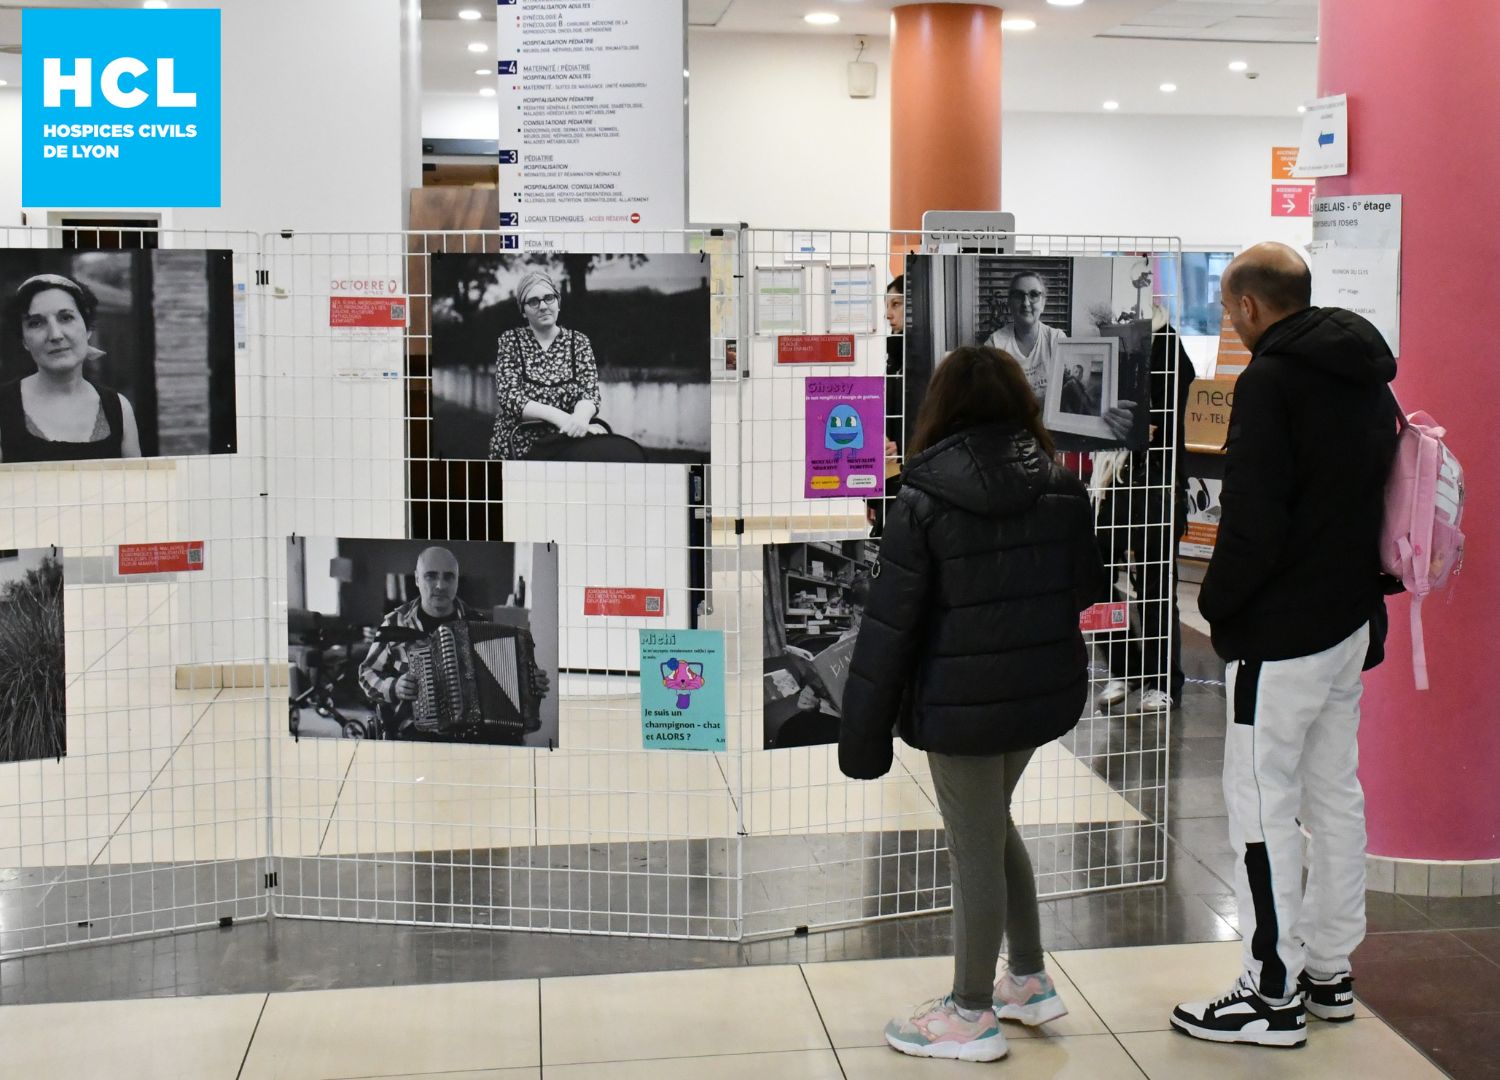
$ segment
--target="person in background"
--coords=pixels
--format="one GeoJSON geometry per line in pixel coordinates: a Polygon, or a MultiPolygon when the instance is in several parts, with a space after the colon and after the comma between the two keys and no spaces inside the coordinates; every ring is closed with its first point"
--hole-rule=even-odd
{"type": "Polygon", "coordinates": [[[588,336],[559,326],[561,299],[555,280],[541,270],[529,272],[516,288],[516,302],[528,325],[503,332],[499,337],[495,372],[497,411],[489,451],[490,459],[516,460],[525,458],[538,442],[551,433],[547,425],[566,436],[578,438],[588,434],[601,405],[597,363],[588,336]]]}
{"type": "Polygon", "coordinates": [[[1214,999],[1180,1004],[1170,1016],[1173,1027],[1201,1039],[1286,1047],[1306,1042],[1306,1013],[1330,1022],[1354,1019],[1350,957],[1365,935],[1365,829],[1363,793],[1356,773],[1361,672],[1383,660],[1385,582],[1378,555],[1386,484],[1397,441],[1396,409],[1388,384],[1396,374],[1396,362],[1377,328],[1352,311],[1310,307],[1311,272],[1296,251],[1280,243],[1252,246],[1232,262],[1221,280],[1222,302],[1237,335],[1253,355],[1237,382],[1227,438],[1221,522],[1198,602],[1218,654],[1227,661],[1224,789],[1235,872],[1243,971],[1228,992],[1214,999]],[[1303,889],[1304,841],[1298,818],[1310,834],[1307,884],[1303,889]]]}
{"type": "Polygon", "coordinates": [[[1035,882],[1027,852],[1010,816],[1009,801],[1034,750],[1075,727],[1088,698],[1087,656],[1078,615],[1103,595],[1107,582],[1094,538],[1092,504],[1080,480],[1056,463],[1039,405],[1016,359],[992,348],[962,347],[949,354],[938,368],[918,416],[900,495],[893,499],[845,689],[839,744],[839,767],[852,779],[877,779],[892,767],[892,727],[912,747],[927,752],[948,844],[954,908],[955,972],[951,992],[888,1024],[885,1039],[896,1050],[918,1056],[988,1061],[1008,1053],[996,1016],[1035,1026],[1067,1013],[1044,967],[1035,882]],[[1009,972],[992,984],[1003,933],[1009,937],[1009,972]]]}
{"type": "Polygon", "coordinates": [[[886,498],[867,501],[867,514],[871,527],[871,537],[878,537],[883,533],[885,501],[895,498],[901,488],[899,471],[910,399],[904,375],[905,276],[900,274],[889,282],[885,294],[885,316],[889,331],[886,338],[885,393],[886,424],[885,428],[886,498]]]}
{"type": "Polygon", "coordinates": [[[86,377],[85,363],[105,355],[91,344],[98,304],[90,288],[63,275],[41,274],[22,282],[10,299],[6,314],[7,333],[15,335],[34,365],[34,372],[0,387],[0,461],[7,463],[125,458],[142,456],[138,429],[132,405],[125,396],[86,377]]]}
{"type": "Polygon", "coordinates": [[[1187,527],[1186,444],[1186,409],[1195,372],[1175,328],[1168,324],[1165,311],[1157,307],[1153,317],[1154,331],[1151,368],[1152,420],[1147,447],[1126,457],[1104,494],[1098,515],[1100,549],[1108,565],[1129,566],[1129,579],[1140,616],[1137,633],[1125,631],[1095,637],[1104,650],[1111,677],[1095,699],[1099,709],[1109,709],[1125,701],[1133,685],[1142,685],[1141,708],[1149,713],[1180,704],[1185,680],[1181,659],[1181,626],[1177,605],[1176,548],[1187,527]],[[1171,544],[1165,544],[1164,525],[1171,516],[1171,544]],[[1175,513],[1169,513],[1168,492],[1174,492],[1175,513]]]}

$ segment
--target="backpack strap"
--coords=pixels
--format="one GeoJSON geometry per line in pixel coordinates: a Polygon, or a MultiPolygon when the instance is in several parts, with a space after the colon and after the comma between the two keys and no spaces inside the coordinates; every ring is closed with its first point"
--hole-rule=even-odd
{"type": "Polygon", "coordinates": [[[1423,597],[1415,594],[1410,603],[1410,632],[1412,647],[1413,672],[1416,689],[1424,691],[1429,690],[1429,683],[1421,609],[1423,597]]]}

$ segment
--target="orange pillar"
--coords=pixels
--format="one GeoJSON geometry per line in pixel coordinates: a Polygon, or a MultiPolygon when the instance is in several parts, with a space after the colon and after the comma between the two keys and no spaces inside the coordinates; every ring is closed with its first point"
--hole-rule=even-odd
{"type": "Polygon", "coordinates": [[[913,3],[894,8],[892,24],[891,229],[920,230],[922,214],[928,210],[999,210],[1000,181],[1002,10],[983,3],[913,3]]]}

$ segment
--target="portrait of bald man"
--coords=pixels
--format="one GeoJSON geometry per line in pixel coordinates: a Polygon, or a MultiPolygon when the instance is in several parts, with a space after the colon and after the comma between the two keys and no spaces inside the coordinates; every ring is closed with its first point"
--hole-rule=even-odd
{"type": "MultiPolygon", "coordinates": [[[[443,625],[457,621],[479,621],[459,595],[463,572],[456,556],[445,546],[428,546],[419,553],[413,570],[418,595],[387,613],[375,633],[375,643],[359,667],[359,682],[368,700],[378,709],[383,738],[412,738],[412,705],[422,689],[406,655],[414,634],[427,638],[443,625]]],[[[521,651],[526,659],[517,677],[528,681],[537,697],[545,697],[550,690],[550,679],[530,658],[530,648],[521,651]]]]}

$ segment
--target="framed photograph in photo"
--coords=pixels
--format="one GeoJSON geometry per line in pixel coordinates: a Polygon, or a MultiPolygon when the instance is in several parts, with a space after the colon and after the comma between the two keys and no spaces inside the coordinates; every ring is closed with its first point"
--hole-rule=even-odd
{"type": "Polygon", "coordinates": [[[551,544],[296,537],[287,540],[287,609],[290,732],[297,738],[348,738],[550,748],[558,746],[558,549],[551,544]]]}
{"type": "Polygon", "coordinates": [[[0,462],[84,461],[234,453],[236,449],[235,357],[236,331],[232,252],[223,250],[159,249],[81,250],[0,248],[0,462]]]}
{"type": "Polygon", "coordinates": [[[421,417],[411,456],[447,460],[545,461],[692,464],[707,462],[710,455],[710,380],[714,365],[711,326],[710,260],[699,254],[663,253],[628,255],[563,252],[437,253],[431,256],[431,416],[421,417]]]}
{"type": "Polygon", "coordinates": [[[757,266],[754,275],[754,298],[755,332],[762,335],[781,334],[796,334],[806,332],[806,269],[801,266],[757,266]]]}
{"type": "Polygon", "coordinates": [[[1111,432],[1105,417],[1118,403],[1119,339],[1111,337],[1088,339],[1065,339],[1057,342],[1051,369],[1048,373],[1047,391],[1044,406],[1044,423],[1049,430],[1109,439],[1111,432]]]}
{"type": "Polygon", "coordinates": [[[66,689],[64,617],[64,558],[60,548],[0,549],[0,764],[58,758],[66,755],[66,689]]]}
{"type": "Polygon", "coordinates": [[[884,294],[877,282],[875,266],[870,264],[856,265],[833,265],[828,268],[826,299],[827,333],[844,332],[865,335],[874,333],[884,300],[884,294]]]}

